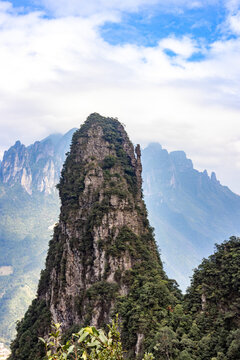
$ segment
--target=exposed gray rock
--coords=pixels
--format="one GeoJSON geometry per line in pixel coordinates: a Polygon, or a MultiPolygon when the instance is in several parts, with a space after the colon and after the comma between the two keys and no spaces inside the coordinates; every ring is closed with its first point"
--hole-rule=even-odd
{"type": "Polygon", "coordinates": [[[0,164],[0,182],[8,186],[21,185],[30,196],[35,191],[46,194],[51,194],[56,191],[55,187],[59,179],[60,173],[65,157],[65,152],[68,151],[70,139],[75,129],[73,129],[63,136],[59,134],[52,135],[42,141],[38,141],[27,147],[18,140],[9,150],[5,151],[2,162],[0,164]]]}

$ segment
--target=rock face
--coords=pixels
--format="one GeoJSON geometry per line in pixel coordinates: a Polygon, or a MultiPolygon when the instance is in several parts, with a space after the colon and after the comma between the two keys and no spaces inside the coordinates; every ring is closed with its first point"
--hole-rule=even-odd
{"type": "Polygon", "coordinates": [[[38,141],[27,147],[18,141],[7,151],[5,151],[3,159],[0,165],[0,182],[11,187],[17,184],[21,184],[22,188],[30,195],[35,191],[47,194],[52,194],[55,190],[55,186],[58,181],[62,164],[65,158],[65,149],[67,149],[74,129],[63,136],[59,134],[52,135],[42,141],[38,141]]]}
{"type": "Polygon", "coordinates": [[[72,150],[66,162],[59,187],[62,206],[59,224],[55,231],[54,243],[51,243],[47,264],[48,278],[50,280],[47,292],[44,296],[50,306],[51,313],[54,321],[62,323],[63,329],[68,328],[75,323],[85,323],[86,320],[96,326],[110,321],[110,311],[114,304],[111,299],[93,302],[89,300],[89,295],[93,288],[102,287],[106,294],[118,292],[123,295],[128,292],[127,285],[120,281],[115,281],[118,271],[122,274],[132,268],[135,262],[128,249],[124,250],[121,256],[116,256],[113,249],[123,230],[130,231],[137,235],[144,232],[142,220],[139,216],[139,211],[144,211],[143,206],[141,188],[141,171],[140,162],[135,158],[134,149],[128,138],[126,133],[121,124],[114,120],[108,121],[100,118],[96,115],[91,117],[82,129],[74,135],[72,150]],[[62,271],[58,271],[56,261],[53,255],[56,244],[61,244],[61,265],[64,264],[62,271]],[[113,142],[109,136],[111,130],[116,138],[113,142]],[[89,313],[89,305],[93,309],[89,313]],[[76,307],[76,303],[82,305],[76,307]]]}
{"type": "Polygon", "coordinates": [[[74,134],[70,153],[65,162],[58,187],[62,204],[59,222],[55,228],[53,238],[50,243],[45,269],[42,273],[38,290],[38,296],[19,325],[17,339],[13,342],[11,359],[42,359],[42,353],[36,350],[37,336],[43,336],[48,332],[50,320],[61,323],[64,332],[76,324],[80,326],[89,324],[101,327],[110,321],[112,314],[117,311],[123,323],[122,333],[125,345],[131,357],[141,354],[144,348],[144,341],[148,335],[148,325],[150,321],[154,330],[153,314],[151,309],[155,302],[161,318],[160,309],[175,302],[174,288],[165,275],[148,221],[144,202],[142,201],[141,156],[139,145],[135,150],[119,120],[111,118],[104,118],[97,114],[92,114],[81,128],[74,134]],[[31,332],[31,338],[27,346],[24,340],[31,332]],[[153,303],[149,306],[150,298],[153,303]]]}

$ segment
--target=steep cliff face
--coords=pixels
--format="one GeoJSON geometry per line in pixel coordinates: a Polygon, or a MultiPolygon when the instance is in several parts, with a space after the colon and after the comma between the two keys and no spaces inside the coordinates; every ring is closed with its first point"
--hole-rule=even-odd
{"type": "Polygon", "coordinates": [[[117,292],[123,295],[129,290],[124,282],[115,280],[117,273],[123,274],[134,266],[135,260],[128,249],[123,249],[122,254],[117,254],[116,242],[120,241],[121,233],[130,232],[140,236],[145,230],[139,212],[144,211],[141,196],[141,173],[140,162],[135,158],[134,149],[120,123],[92,116],[81,130],[75,134],[71,153],[66,162],[59,187],[62,206],[59,225],[56,229],[54,243],[50,247],[50,252],[47,262],[48,278],[51,279],[46,296],[54,320],[62,323],[63,328],[67,328],[75,322],[84,323],[87,316],[87,321],[97,326],[109,321],[110,310],[113,306],[113,299],[91,302],[89,294],[94,288],[101,287],[101,291],[106,291],[106,296],[113,295],[117,292]],[[55,264],[54,252],[56,244],[61,244],[61,259],[60,264],[55,264]],[[56,266],[64,264],[63,272],[56,266]],[[89,306],[93,309],[89,313],[89,306]],[[76,303],[82,305],[76,307],[76,303]],[[110,136],[114,137],[113,142],[110,136]]]}
{"type": "Polygon", "coordinates": [[[130,358],[140,354],[146,346],[149,333],[149,326],[151,322],[153,332],[156,323],[162,321],[163,314],[162,310],[177,301],[175,295],[176,290],[164,273],[154,240],[151,228],[148,223],[145,205],[142,199],[140,147],[135,150],[119,120],[111,118],[104,118],[97,114],[92,114],[81,128],[74,134],[70,152],[64,165],[60,182],[58,186],[62,205],[59,222],[55,229],[53,238],[50,243],[45,269],[42,273],[38,290],[38,296],[18,328],[18,335],[12,346],[13,353],[11,359],[38,359],[42,357],[30,350],[27,358],[23,343],[26,333],[31,331],[33,344],[38,335],[44,335],[48,331],[49,319],[46,314],[50,311],[53,322],[60,322],[64,331],[77,324],[82,325],[90,324],[100,327],[109,322],[113,312],[119,312],[123,324],[122,333],[130,358]],[[36,325],[36,313],[37,321],[41,321],[41,330],[36,325]],[[45,310],[40,313],[39,308],[41,303],[45,310]]]}
{"type": "Polygon", "coordinates": [[[62,164],[65,158],[65,153],[68,148],[70,139],[74,130],[71,130],[63,136],[59,134],[53,135],[41,141],[38,141],[27,147],[18,141],[7,151],[5,151],[2,163],[0,165],[0,182],[5,185],[12,187],[16,185],[20,184],[30,196],[35,191],[47,194],[52,194],[55,190],[55,186],[58,181],[62,164]]]}

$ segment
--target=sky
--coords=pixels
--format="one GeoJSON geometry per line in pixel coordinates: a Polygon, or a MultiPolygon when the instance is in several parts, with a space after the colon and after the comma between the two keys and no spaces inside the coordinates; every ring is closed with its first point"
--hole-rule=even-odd
{"type": "Polygon", "coordinates": [[[20,0],[0,1],[0,155],[18,140],[27,145],[52,133],[65,132],[74,127],[79,127],[90,113],[97,112],[105,116],[117,117],[124,123],[132,141],[145,147],[148,143],[157,141],[168,150],[184,150],[193,161],[195,168],[202,170],[215,171],[219,180],[240,195],[240,0],[87,0],[20,0]]]}

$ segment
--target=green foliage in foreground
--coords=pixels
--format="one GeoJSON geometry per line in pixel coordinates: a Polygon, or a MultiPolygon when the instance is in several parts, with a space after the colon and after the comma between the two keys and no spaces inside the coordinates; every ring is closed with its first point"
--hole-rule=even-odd
{"type": "Polygon", "coordinates": [[[72,335],[72,339],[63,344],[61,342],[60,324],[53,325],[53,331],[47,340],[40,338],[40,340],[44,343],[46,350],[46,355],[45,359],[50,360],[61,360],[68,359],[75,360],[79,359],[88,360],[124,360],[122,346],[120,339],[120,333],[118,330],[118,318],[116,321],[112,321],[112,325],[108,325],[108,333],[106,334],[102,329],[98,330],[94,327],[87,327],[83,328],[78,332],[72,335]]]}
{"type": "MultiPolygon", "coordinates": [[[[98,330],[94,327],[89,326],[81,329],[79,332],[72,334],[72,339],[62,343],[61,335],[60,324],[54,324],[52,332],[47,339],[40,338],[40,341],[44,344],[46,355],[43,360],[76,360],[80,359],[87,360],[123,360],[129,358],[128,353],[123,350],[124,344],[122,345],[119,328],[118,315],[115,320],[113,320],[111,325],[108,325],[108,331],[106,334],[102,329],[98,330]]],[[[157,331],[153,336],[151,346],[151,351],[144,354],[143,360],[154,360],[155,358],[161,360],[167,359],[168,360],[191,360],[197,358],[190,355],[191,351],[190,347],[192,346],[191,340],[184,336],[182,341],[178,340],[182,337],[181,331],[178,333],[173,330],[178,326],[182,325],[182,332],[191,326],[190,319],[183,314],[181,305],[177,305],[175,312],[169,309],[169,316],[172,311],[170,326],[164,326],[157,331]]],[[[140,358],[139,355],[132,354],[130,358],[140,358]]]]}

